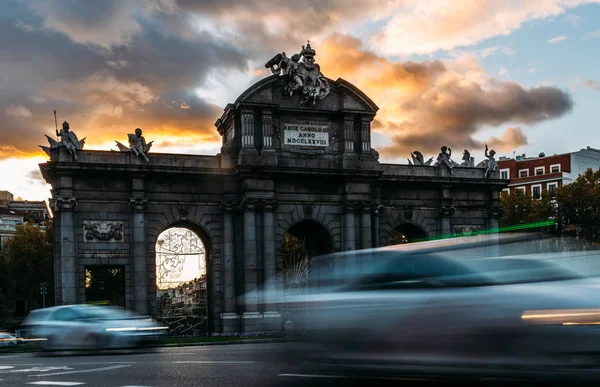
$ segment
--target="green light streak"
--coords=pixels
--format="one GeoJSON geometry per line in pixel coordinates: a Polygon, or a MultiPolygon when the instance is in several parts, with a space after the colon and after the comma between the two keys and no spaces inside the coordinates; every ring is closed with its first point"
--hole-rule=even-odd
{"type": "Polygon", "coordinates": [[[532,229],[544,227],[552,226],[556,225],[556,221],[552,220],[543,221],[502,227],[463,233],[456,233],[433,237],[416,240],[413,242],[418,242],[434,240],[448,239],[469,236],[487,235],[492,234],[532,229]]]}

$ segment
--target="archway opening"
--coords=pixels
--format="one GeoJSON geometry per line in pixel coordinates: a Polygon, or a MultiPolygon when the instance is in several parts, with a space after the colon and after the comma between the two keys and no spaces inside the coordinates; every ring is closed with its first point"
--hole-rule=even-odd
{"type": "Polygon", "coordinates": [[[425,240],[428,236],[425,230],[420,227],[410,223],[406,223],[398,227],[392,231],[386,241],[386,245],[394,245],[407,243],[420,241],[425,240]]]}
{"type": "Polygon", "coordinates": [[[197,233],[185,227],[173,227],[164,231],[158,236],[155,247],[156,255],[157,319],[169,326],[172,335],[198,335],[209,331],[209,318],[208,297],[207,252],[203,241],[197,233]]]}
{"type": "Polygon", "coordinates": [[[283,306],[283,315],[284,321],[293,321],[297,324],[301,321],[304,314],[302,308],[298,308],[295,299],[308,291],[309,287],[314,284],[314,279],[312,275],[311,262],[311,257],[334,253],[333,240],[329,232],[324,226],[317,222],[309,220],[305,220],[294,225],[287,231],[282,242],[283,262],[282,270],[283,274],[284,301],[283,306]]]}

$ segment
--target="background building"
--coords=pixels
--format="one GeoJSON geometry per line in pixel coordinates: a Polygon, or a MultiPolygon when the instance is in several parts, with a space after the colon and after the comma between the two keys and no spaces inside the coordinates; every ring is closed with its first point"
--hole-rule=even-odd
{"type": "Polygon", "coordinates": [[[600,149],[589,147],[575,152],[546,156],[543,152],[536,157],[528,157],[524,154],[513,158],[501,157],[498,161],[501,179],[510,179],[510,184],[503,192],[513,193],[517,190],[522,190],[537,199],[541,198],[542,192],[549,192],[552,197],[557,187],[568,184],[589,168],[596,170],[600,167],[600,149]]]}

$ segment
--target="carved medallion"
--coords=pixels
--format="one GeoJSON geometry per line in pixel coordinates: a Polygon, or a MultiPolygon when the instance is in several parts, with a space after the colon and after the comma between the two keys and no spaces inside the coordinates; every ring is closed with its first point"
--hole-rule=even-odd
{"type": "Polygon", "coordinates": [[[123,221],[83,221],[84,231],[84,242],[123,242],[123,221]]]}

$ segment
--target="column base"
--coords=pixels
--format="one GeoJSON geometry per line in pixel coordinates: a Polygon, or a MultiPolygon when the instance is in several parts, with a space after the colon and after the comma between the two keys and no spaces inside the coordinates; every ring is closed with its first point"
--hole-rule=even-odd
{"type": "Polygon", "coordinates": [[[281,314],[277,311],[268,311],[263,313],[263,329],[267,331],[278,331],[282,329],[281,314]]]}
{"type": "Polygon", "coordinates": [[[240,331],[240,315],[235,313],[220,313],[220,322],[223,333],[236,333],[240,331]]]}
{"type": "Polygon", "coordinates": [[[246,312],[242,314],[241,328],[243,332],[263,332],[263,315],[259,312],[246,312]]]}

